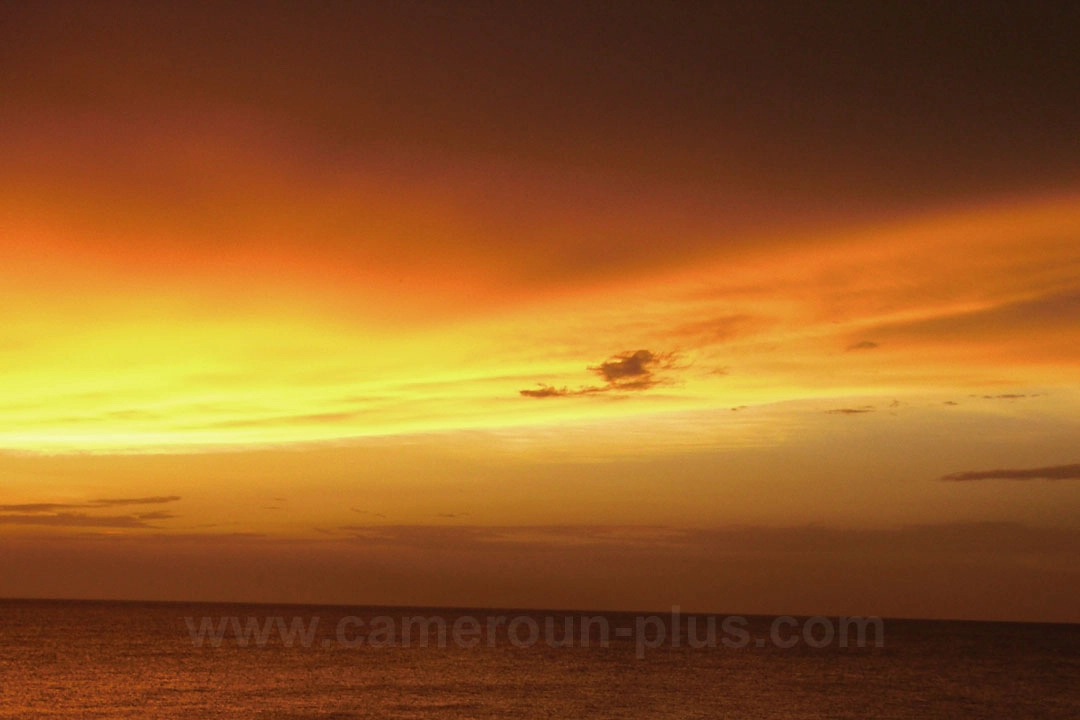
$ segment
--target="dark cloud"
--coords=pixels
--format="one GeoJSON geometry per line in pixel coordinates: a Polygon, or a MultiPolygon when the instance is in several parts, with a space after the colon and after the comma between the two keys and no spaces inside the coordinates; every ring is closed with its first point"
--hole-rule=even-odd
{"type": "Polygon", "coordinates": [[[162,504],[179,501],[182,498],[178,496],[152,496],[154,497],[132,498],[108,499],[102,499],[91,501],[96,506],[109,506],[111,507],[137,505],[162,504]]]}
{"type": "Polygon", "coordinates": [[[674,358],[673,353],[656,353],[644,349],[640,350],[624,352],[609,358],[598,365],[586,368],[599,376],[606,383],[601,386],[583,386],[573,389],[564,386],[560,388],[540,383],[537,388],[520,390],[519,394],[524,397],[541,398],[582,396],[610,392],[641,391],[651,388],[662,381],[653,372],[662,369],[668,369],[673,366],[674,358]]]}
{"type": "Polygon", "coordinates": [[[857,408],[838,408],[825,411],[828,414],[837,414],[850,415],[868,413],[874,412],[875,408],[872,406],[865,406],[857,408]]]}
{"type": "Polygon", "coordinates": [[[147,521],[174,519],[176,515],[163,511],[153,511],[115,516],[94,515],[73,511],[171,503],[180,500],[180,496],[153,496],[140,498],[108,498],[92,500],[85,503],[32,503],[0,505],[0,524],[66,527],[147,528],[156,527],[147,521]]]}
{"type": "Polygon", "coordinates": [[[135,515],[113,516],[94,516],[83,513],[64,512],[53,514],[29,513],[0,514],[0,524],[66,527],[136,528],[153,528],[146,520],[165,518],[144,517],[135,515]]]}
{"type": "Polygon", "coordinates": [[[565,386],[558,388],[549,385],[539,384],[537,389],[524,389],[519,391],[520,395],[524,397],[542,398],[555,397],[565,397],[586,395],[605,391],[610,388],[604,388],[592,386],[583,386],[573,391],[565,386]]]}
{"type": "Polygon", "coordinates": [[[89,507],[85,505],[76,505],[49,503],[28,503],[26,504],[18,504],[0,505],[0,512],[46,513],[64,509],[82,508],[89,507]]]}
{"type": "Polygon", "coordinates": [[[989,395],[983,395],[981,399],[1004,400],[1012,400],[1019,399],[1040,397],[1042,393],[1034,394],[1027,394],[1005,393],[1007,394],[989,395]]]}
{"type": "Polygon", "coordinates": [[[386,515],[382,513],[364,510],[360,508],[354,507],[349,507],[350,511],[357,514],[362,515],[381,518],[386,518],[386,515]]]}
{"type": "Polygon", "coordinates": [[[664,359],[648,350],[637,350],[616,355],[597,366],[589,368],[611,385],[620,386],[625,383],[635,386],[643,382],[651,382],[652,370],[664,359]]]}
{"type": "Polygon", "coordinates": [[[175,514],[165,511],[151,511],[153,512],[140,513],[136,513],[134,517],[141,521],[152,520],[162,520],[173,519],[177,517],[175,514]]]}
{"type": "Polygon", "coordinates": [[[880,347],[879,343],[871,341],[862,341],[849,345],[846,349],[846,351],[854,351],[874,349],[880,347]]]}
{"type": "Polygon", "coordinates": [[[155,496],[139,498],[113,498],[92,500],[86,503],[33,503],[0,505],[0,512],[46,513],[64,510],[76,510],[143,505],[164,504],[181,500],[180,496],[155,496]]]}
{"type": "Polygon", "coordinates": [[[1051,480],[1080,479],[1080,464],[1065,465],[1026,469],[997,469],[981,471],[969,471],[953,473],[943,476],[938,480],[953,482],[962,482],[999,479],[1020,481],[1035,480],[1051,480]]]}

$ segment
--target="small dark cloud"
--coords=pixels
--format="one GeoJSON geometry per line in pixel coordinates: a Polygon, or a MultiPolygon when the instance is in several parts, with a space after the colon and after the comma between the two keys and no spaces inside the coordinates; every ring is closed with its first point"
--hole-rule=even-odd
{"type": "Polygon", "coordinates": [[[354,507],[349,507],[350,511],[357,514],[367,516],[381,518],[386,518],[386,514],[364,510],[360,508],[354,507]]]}
{"type": "Polygon", "coordinates": [[[599,376],[614,389],[643,389],[652,386],[656,382],[653,377],[653,371],[670,362],[670,356],[654,353],[648,350],[639,350],[631,352],[626,352],[612,357],[597,366],[588,368],[599,376]]]}
{"type": "Polygon", "coordinates": [[[137,505],[162,504],[179,501],[182,498],[178,496],[153,496],[155,497],[132,498],[108,499],[102,499],[91,501],[95,506],[107,506],[111,507],[137,505]]]}
{"type": "Polygon", "coordinates": [[[161,520],[174,519],[178,516],[174,514],[166,511],[151,511],[153,512],[137,513],[134,517],[141,521],[152,520],[161,520]]]}
{"type": "Polygon", "coordinates": [[[879,343],[871,341],[861,341],[847,346],[846,351],[855,351],[876,349],[880,346],[879,343]]]}
{"type": "Polygon", "coordinates": [[[942,404],[949,406],[957,406],[959,403],[949,400],[950,401],[946,401],[942,404]]]}
{"type": "Polygon", "coordinates": [[[1080,479],[1080,464],[1065,465],[1026,469],[997,469],[981,471],[969,471],[953,473],[940,477],[938,480],[952,482],[962,482],[1001,479],[1018,481],[1080,479]]]}
{"type": "Polygon", "coordinates": [[[674,355],[670,353],[657,353],[647,350],[639,350],[620,353],[609,358],[598,365],[586,368],[601,378],[605,384],[601,386],[583,386],[573,389],[564,386],[560,388],[540,383],[537,388],[520,390],[519,394],[524,397],[539,398],[584,396],[600,393],[641,391],[649,389],[662,381],[654,375],[656,370],[671,368],[674,360],[674,355]]]}
{"type": "Polygon", "coordinates": [[[64,512],[53,514],[29,513],[0,514],[0,524],[64,527],[132,528],[150,528],[155,527],[145,521],[149,519],[133,515],[115,516],[94,516],[83,513],[64,512]]]}
{"type": "Polygon", "coordinates": [[[148,521],[173,519],[178,516],[165,511],[153,511],[115,516],[94,515],[75,511],[170,503],[181,500],[180,496],[155,496],[138,498],[108,498],[92,500],[84,503],[32,503],[0,505],[0,524],[66,527],[133,528],[152,528],[148,521]]]}
{"type": "Polygon", "coordinates": [[[1007,394],[987,395],[983,395],[981,399],[1000,400],[1012,400],[1019,399],[1040,397],[1043,394],[1027,394],[1005,393],[1007,394]]]}
{"type": "Polygon", "coordinates": [[[470,515],[470,513],[464,512],[462,513],[439,513],[437,516],[441,518],[445,518],[450,519],[466,517],[470,515]]]}
{"type": "Polygon", "coordinates": [[[875,408],[872,406],[864,406],[857,408],[838,408],[825,411],[828,414],[837,414],[850,415],[874,412],[875,408]]]}
{"type": "Polygon", "coordinates": [[[143,505],[164,504],[181,500],[180,496],[156,496],[140,498],[118,498],[98,499],[83,503],[33,503],[0,505],[0,512],[46,513],[67,510],[76,510],[143,505]]]}
{"type": "Polygon", "coordinates": [[[566,387],[558,388],[540,383],[536,389],[524,389],[519,391],[520,395],[524,397],[542,398],[555,397],[559,397],[580,396],[604,391],[606,388],[587,386],[572,390],[566,387]]]}
{"type": "Polygon", "coordinates": [[[42,513],[53,512],[58,510],[88,507],[85,505],[75,505],[51,503],[30,503],[26,504],[16,504],[0,505],[0,512],[11,512],[42,513]]]}

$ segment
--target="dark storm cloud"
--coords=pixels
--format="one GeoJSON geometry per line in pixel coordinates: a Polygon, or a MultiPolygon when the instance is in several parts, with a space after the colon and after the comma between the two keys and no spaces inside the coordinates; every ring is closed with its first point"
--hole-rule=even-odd
{"type": "Polygon", "coordinates": [[[1073,464],[1026,469],[995,469],[991,470],[958,472],[942,476],[939,481],[960,482],[1003,479],[1016,481],[1080,479],[1080,464],[1073,464]]]}

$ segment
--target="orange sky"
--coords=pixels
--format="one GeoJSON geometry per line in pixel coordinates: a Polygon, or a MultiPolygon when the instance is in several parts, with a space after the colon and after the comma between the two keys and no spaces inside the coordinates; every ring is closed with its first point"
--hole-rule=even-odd
{"type": "Polygon", "coordinates": [[[1003,26],[1032,21],[1043,43],[1015,48],[967,36],[944,10],[919,34],[903,22],[871,44],[886,19],[854,12],[814,35],[769,9],[720,17],[553,7],[547,25],[507,8],[500,22],[472,9],[421,5],[398,11],[275,5],[256,15],[106,3],[98,10],[64,4],[4,8],[0,130],[0,595],[268,600],[689,609],[752,612],[830,612],[1080,621],[1073,599],[1080,588],[1080,455],[1080,182],[1067,78],[1042,74],[1067,46],[1036,17],[996,18],[1003,26]],[[762,48],[726,28],[734,21],[766,38],[762,48]]]}

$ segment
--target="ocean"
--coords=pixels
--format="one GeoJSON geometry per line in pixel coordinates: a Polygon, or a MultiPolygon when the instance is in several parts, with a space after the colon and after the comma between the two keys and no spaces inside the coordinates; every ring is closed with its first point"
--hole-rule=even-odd
{"type": "Polygon", "coordinates": [[[825,618],[790,618],[618,613],[171,603],[0,600],[0,718],[338,718],[787,718],[1080,718],[1080,625],[825,618]]]}

